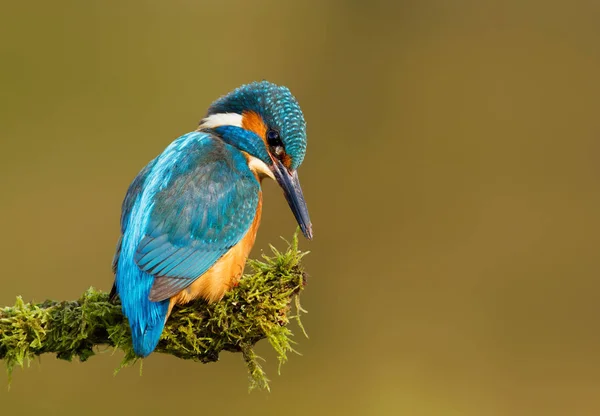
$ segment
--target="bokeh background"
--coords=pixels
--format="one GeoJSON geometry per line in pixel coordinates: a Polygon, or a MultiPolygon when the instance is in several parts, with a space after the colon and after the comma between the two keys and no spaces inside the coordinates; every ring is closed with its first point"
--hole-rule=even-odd
{"type": "MultiPolygon", "coordinates": [[[[271,378],[272,393],[248,392],[246,371],[240,355],[224,353],[217,364],[200,365],[157,354],[145,360],[142,377],[136,367],[113,374],[122,357],[107,350],[85,363],[67,363],[46,355],[28,369],[15,371],[12,387],[0,376],[1,415],[212,414],[277,415],[600,415],[600,266],[598,258],[600,197],[598,160],[600,149],[600,4],[596,1],[289,1],[2,1],[0,16],[0,259],[2,263],[0,305],[12,304],[17,294],[28,300],[75,299],[90,285],[108,290],[112,281],[110,263],[117,238],[121,199],[134,175],[173,139],[194,129],[212,100],[243,83],[264,79],[287,85],[299,99],[308,122],[308,153],[300,174],[316,232],[314,242],[301,241],[310,278],[302,303],[310,312],[303,320],[311,339],[297,338],[300,356],[292,356],[278,376],[275,355],[264,341],[257,347],[271,378]]],[[[295,222],[277,185],[266,182],[263,221],[253,256],[294,233],[295,222]]]]}

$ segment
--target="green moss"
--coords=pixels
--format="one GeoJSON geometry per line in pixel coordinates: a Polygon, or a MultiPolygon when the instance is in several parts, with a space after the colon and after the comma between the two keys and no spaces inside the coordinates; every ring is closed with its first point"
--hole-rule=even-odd
{"type": "MultiPolygon", "coordinates": [[[[213,304],[197,301],[175,309],[168,320],[156,351],[204,363],[217,361],[221,351],[241,352],[248,367],[251,389],[256,387],[268,389],[268,380],[252,348],[259,340],[266,338],[278,354],[280,365],[286,361],[288,352],[292,352],[292,332],[287,326],[291,318],[295,319],[304,333],[299,314],[304,312],[299,303],[299,296],[306,282],[300,260],[306,254],[298,251],[297,232],[285,252],[280,252],[272,246],[273,256],[263,255],[263,261],[248,260],[252,273],[245,275],[238,287],[226,294],[222,301],[213,304]],[[295,310],[292,315],[292,304],[295,310]]],[[[121,367],[131,364],[137,360],[132,348],[129,328],[118,304],[109,303],[107,293],[89,288],[78,301],[49,301],[39,304],[24,303],[19,296],[14,306],[0,309],[0,358],[5,361],[9,376],[15,366],[29,365],[31,359],[44,353],[55,353],[58,358],[71,361],[75,356],[83,362],[95,354],[95,347],[99,345],[109,345],[124,351],[125,355],[121,367]]]]}

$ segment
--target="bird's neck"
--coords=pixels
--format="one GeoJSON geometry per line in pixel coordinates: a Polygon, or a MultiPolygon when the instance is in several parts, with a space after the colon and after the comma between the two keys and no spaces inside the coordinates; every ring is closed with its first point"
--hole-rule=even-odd
{"type": "MultiPolygon", "coordinates": [[[[241,127],[230,125],[206,128],[203,123],[197,131],[206,131],[211,133],[220,138],[228,144],[247,154],[258,161],[253,162],[252,166],[256,166],[259,160],[263,165],[267,166],[271,161],[270,157],[266,149],[263,139],[254,133],[254,132],[241,127]]],[[[262,165],[256,169],[262,171],[264,167],[262,165]]]]}

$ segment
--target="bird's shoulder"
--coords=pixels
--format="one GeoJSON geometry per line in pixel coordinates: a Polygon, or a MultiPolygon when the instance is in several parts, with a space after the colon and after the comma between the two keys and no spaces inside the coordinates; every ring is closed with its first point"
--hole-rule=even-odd
{"type": "Polygon", "coordinates": [[[203,187],[213,197],[220,192],[224,192],[233,186],[234,190],[243,194],[252,190],[258,186],[258,182],[250,169],[245,155],[238,149],[224,142],[216,136],[207,132],[193,132],[184,135],[173,141],[162,153],[147,164],[137,175],[129,186],[122,204],[121,231],[125,231],[134,203],[156,206],[156,200],[167,199],[177,194],[181,197],[191,197],[192,191],[199,191],[203,187]],[[145,193],[147,198],[139,198],[145,193]]]}
{"type": "Polygon", "coordinates": [[[194,132],[183,136],[172,143],[159,157],[152,170],[152,176],[162,181],[159,191],[171,187],[179,190],[179,185],[188,184],[188,180],[192,177],[196,184],[209,183],[214,187],[215,183],[231,184],[232,179],[250,180],[250,184],[256,184],[257,182],[248,165],[248,160],[242,151],[207,132],[194,132]]]}

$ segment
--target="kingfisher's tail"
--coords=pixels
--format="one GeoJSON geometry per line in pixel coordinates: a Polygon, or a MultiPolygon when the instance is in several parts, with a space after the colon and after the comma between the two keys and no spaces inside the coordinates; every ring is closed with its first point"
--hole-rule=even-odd
{"type": "Polygon", "coordinates": [[[119,267],[115,281],[116,291],[120,297],[123,313],[127,317],[131,331],[132,341],[134,352],[141,357],[145,357],[154,351],[158,343],[164,327],[166,319],[170,311],[170,298],[157,302],[149,301],[150,287],[153,280],[152,276],[140,270],[136,267],[127,269],[119,267]]]}
{"type": "Polygon", "coordinates": [[[156,310],[158,316],[160,317],[154,322],[147,322],[143,323],[130,321],[130,325],[132,333],[132,340],[133,348],[136,354],[141,357],[146,357],[155,350],[163,331],[169,307],[169,298],[165,301],[157,302],[153,302],[147,301],[151,304],[151,308],[156,310]]]}

